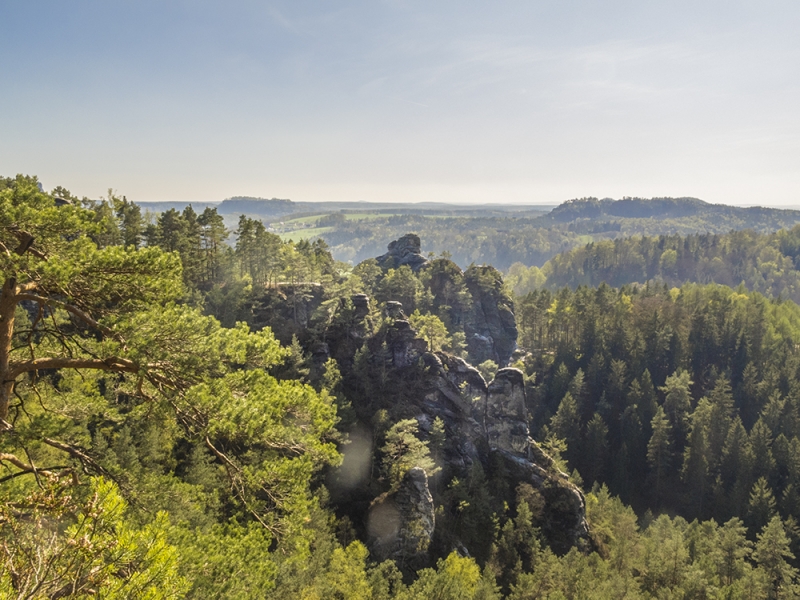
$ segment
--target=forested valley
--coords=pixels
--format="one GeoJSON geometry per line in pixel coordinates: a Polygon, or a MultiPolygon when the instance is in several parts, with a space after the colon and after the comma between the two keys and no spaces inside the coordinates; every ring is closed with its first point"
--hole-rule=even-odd
{"type": "MultiPolygon", "coordinates": [[[[756,232],[673,229],[687,203],[653,203],[673,225],[642,215],[640,236],[593,242],[562,255],[489,266],[479,255],[460,267],[453,255],[481,246],[453,236],[453,249],[437,247],[452,234],[450,219],[437,219],[440,231],[405,229],[382,239],[382,248],[354,265],[334,260],[330,241],[283,241],[256,218],[243,215],[231,231],[215,207],[168,209],[149,221],[139,205],[112,194],[99,202],[78,198],[62,187],[43,193],[35,177],[0,178],[0,375],[0,598],[517,598],[792,598],[800,595],[800,316],[795,279],[800,234],[764,217],[756,232]]],[[[616,219],[608,202],[590,200],[564,204],[535,235],[576,237],[559,215],[588,210],[581,227],[616,219]]],[[[496,231],[485,238],[496,248],[505,239],[496,231]]]]}
{"type": "MultiPolygon", "coordinates": [[[[765,234],[800,225],[800,211],[774,208],[738,207],[711,204],[692,198],[624,198],[619,200],[588,198],[570,200],[550,210],[551,207],[492,204],[477,205],[346,203],[304,203],[273,199],[230,198],[217,204],[197,203],[204,208],[214,208],[233,232],[242,213],[251,219],[262,221],[271,233],[278,233],[284,240],[317,237],[325,240],[334,258],[355,264],[382,253],[387,243],[412,230],[426,241],[426,253],[446,253],[463,269],[472,264],[489,264],[504,272],[516,263],[530,267],[541,267],[554,256],[589,243],[638,236],[722,234],[746,229],[765,234]]],[[[140,203],[143,210],[182,211],[189,204],[185,203],[140,203]]]]}

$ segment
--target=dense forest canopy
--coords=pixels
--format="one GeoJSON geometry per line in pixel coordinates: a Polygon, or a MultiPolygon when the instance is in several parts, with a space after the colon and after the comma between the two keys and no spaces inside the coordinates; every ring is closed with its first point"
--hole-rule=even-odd
{"type": "Polygon", "coordinates": [[[800,226],[792,229],[760,234],[752,230],[734,231],[726,234],[666,235],[655,237],[633,237],[593,242],[558,255],[549,260],[542,269],[525,269],[523,265],[517,265],[511,271],[521,292],[527,282],[529,292],[534,286],[556,289],[563,286],[596,285],[604,283],[614,286],[658,280],[670,286],[679,286],[685,282],[706,283],[718,283],[734,287],[740,284],[771,297],[782,297],[800,301],[800,290],[797,267],[800,262],[800,226]]]}
{"type": "MultiPolygon", "coordinates": [[[[520,220],[524,234],[499,229],[514,220],[386,216],[371,233],[386,232],[379,249],[354,266],[337,261],[325,240],[285,242],[256,217],[240,214],[232,230],[214,206],[166,209],[152,219],[136,204],[114,194],[100,201],[79,199],[63,188],[41,192],[35,177],[0,178],[0,598],[788,598],[797,596],[800,548],[800,307],[790,300],[796,230],[762,235],[750,232],[598,242],[551,261],[540,273],[523,267],[505,281],[500,270],[473,263],[462,269],[452,255],[427,256],[428,244],[453,241],[452,252],[502,256],[507,268],[525,247],[528,234],[555,246],[591,220],[546,225],[543,217],[520,220]],[[636,263],[651,283],[629,285],[622,273],[611,287],[600,282],[636,263]],[[553,287],[513,296],[513,288],[526,278],[553,287]],[[730,269],[728,281],[716,276],[684,284],[708,269],[730,269]],[[483,231],[477,243],[465,244],[467,232],[483,231]],[[404,229],[413,217],[419,236],[404,229]]],[[[613,217],[617,234],[638,226],[659,234],[680,223],[702,230],[714,209],[698,201],[659,201],[667,220],[613,217]]],[[[617,210],[596,200],[575,202],[560,212],[617,210]]]]}

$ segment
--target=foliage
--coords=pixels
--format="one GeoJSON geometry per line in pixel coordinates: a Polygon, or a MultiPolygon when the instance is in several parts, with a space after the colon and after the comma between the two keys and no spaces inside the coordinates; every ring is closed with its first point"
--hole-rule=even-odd
{"type": "Polygon", "coordinates": [[[416,309],[413,314],[409,317],[409,321],[417,332],[419,336],[427,342],[429,351],[434,352],[438,352],[452,345],[452,341],[443,322],[434,314],[423,315],[416,309]]]}
{"type": "Polygon", "coordinates": [[[42,489],[15,503],[0,504],[0,596],[22,598],[99,597],[113,599],[145,598],[149,600],[183,598],[187,589],[187,581],[177,574],[177,549],[167,542],[166,535],[169,525],[166,513],[161,512],[146,526],[137,528],[125,520],[127,506],[115,485],[100,478],[92,478],[87,489],[77,495],[56,477],[43,475],[42,489]]]}
{"type": "MultiPolygon", "coordinates": [[[[800,225],[782,231],[758,233],[752,230],[685,235],[661,235],[657,237],[630,237],[592,242],[553,257],[542,267],[543,281],[539,280],[538,286],[552,289],[563,286],[598,285],[604,282],[613,286],[652,281],[663,282],[670,286],[678,286],[686,282],[717,283],[734,287],[742,283],[749,289],[774,298],[788,298],[800,303],[800,277],[797,270],[800,257],[800,225]]],[[[532,290],[521,287],[521,293],[532,290]]]]}
{"type": "Polygon", "coordinates": [[[383,469],[392,489],[396,489],[407,472],[414,467],[423,468],[429,476],[435,474],[438,470],[430,455],[430,451],[427,443],[422,441],[417,437],[418,431],[418,424],[413,418],[399,421],[390,427],[385,436],[385,443],[381,450],[383,457],[383,469]]]}
{"type": "MultiPolygon", "coordinates": [[[[800,501],[800,308],[792,302],[716,285],[600,287],[535,291],[546,276],[612,273],[618,267],[671,282],[729,272],[776,297],[790,289],[797,232],[600,242],[540,269],[514,265],[506,282],[494,267],[473,265],[464,272],[445,254],[416,273],[405,267],[383,270],[371,259],[350,270],[334,261],[326,241],[283,242],[260,221],[243,215],[229,247],[223,220],[215,210],[167,210],[149,224],[136,205],[111,190],[103,201],[79,200],[62,188],[43,194],[34,178],[0,179],[0,373],[3,377],[0,433],[0,597],[203,598],[780,598],[797,596],[800,501]],[[538,531],[548,517],[548,489],[509,484],[507,467],[493,454],[458,471],[447,460],[460,441],[445,412],[428,422],[414,418],[431,382],[433,361],[407,359],[402,368],[394,367],[396,323],[379,312],[389,301],[401,301],[412,325],[433,351],[460,352],[475,303],[511,307],[513,290],[526,293],[515,302],[526,389],[535,433],[558,466],[595,485],[584,497],[592,544],[557,557],[538,531]],[[373,563],[357,518],[374,498],[393,490],[415,465],[429,473],[437,509],[430,568],[403,574],[393,562],[373,563]],[[367,456],[360,485],[329,498],[322,470],[339,462],[336,444],[349,432],[367,456]],[[280,327],[281,346],[268,324],[280,327]]],[[[533,263],[583,239],[650,230],[654,223],[687,231],[719,212],[693,200],[622,201],[631,218],[614,214],[614,204],[588,199],[566,204],[547,218],[436,219],[437,245],[478,233],[475,243],[456,245],[463,265],[489,256],[503,266],[533,263]],[[507,235],[485,235],[512,224],[507,235]]],[[[428,228],[433,218],[374,218],[375,235],[414,222],[428,228]]],[[[359,224],[342,216],[330,220],[332,237],[359,224]]],[[[477,368],[490,380],[499,365],[488,360],[477,368]]],[[[779,217],[758,213],[759,227],[779,217]]],[[[723,213],[730,223],[742,217],[736,211],[723,213]]]]}
{"type": "MultiPolygon", "coordinates": [[[[35,179],[19,178],[0,192],[0,263],[2,267],[0,366],[4,382],[0,408],[0,460],[6,473],[0,480],[5,565],[0,582],[15,594],[81,597],[89,593],[106,597],[178,597],[185,588],[182,577],[189,577],[194,597],[210,597],[219,582],[203,580],[189,556],[205,564],[209,544],[203,552],[199,541],[214,539],[217,545],[234,547],[240,537],[260,538],[265,557],[279,550],[297,556],[307,555],[314,535],[308,528],[318,500],[312,494],[312,479],[321,467],[338,462],[335,440],[336,411],[331,396],[296,380],[277,381],[270,373],[291,356],[266,328],[253,334],[243,322],[231,328],[175,300],[183,295],[181,264],[188,258],[153,247],[110,245],[114,213],[61,202],[38,191],[35,179]],[[192,536],[172,534],[166,512],[185,523],[192,536]],[[166,537],[183,548],[193,547],[177,561],[166,537]],[[84,472],[106,479],[84,479],[84,472]]],[[[274,583],[275,569],[268,569],[260,587],[274,583]]]]}

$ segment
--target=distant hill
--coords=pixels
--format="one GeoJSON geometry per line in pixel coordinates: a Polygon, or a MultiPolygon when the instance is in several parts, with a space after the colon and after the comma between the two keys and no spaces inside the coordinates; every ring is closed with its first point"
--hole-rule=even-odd
{"type": "Polygon", "coordinates": [[[297,203],[287,199],[266,199],[250,197],[231,197],[221,202],[217,208],[219,214],[237,214],[258,215],[264,217],[279,217],[299,212],[297,203]]]}
{"type": "Polygon", "coordinates": [[[207,207],[213,207],[218,206],[218,203],[208,202],[182,201],[156,201],[152,202],[136,202],[144,211],[149,211],[155,213],[165,212],[173,209],[179,211],[183,211],[187,206],[191,205],[196,212],[201,212],[207,207]]]}
{"type": "Polygon", "coordinates": [[[747,227],[770,230],[776,227],[786,226],[787,220],[794,222],[800,219],[800,211],[781,208],[768,208],[759,206],[743,207],[720,204],[710,204],[696,198],[624,198],[620,200],[589,198],[582,198],[574,200],[569,200],[553,209],[547,217],[555,223],[567,223],[590,219],[596,221],[603,221],[623,219],[647,219],[661,221],[694,219],[700,221],[713,218],[722,219],[717,225],[725,230],[739,229],[738,224],[742,223],[747,227]]]}
{"type": "Polygon", "coordinates": [[[708,207],[715,206],[695,198],[655,198],[651,199],[633,198],[624,198],[620,200],[589,198],[581,198],[567,201],[558,206],[550,213],[550,217],[556,222],[568,222],[580,219],[635,218],[680,218],[693,216],[704,211],[708,207]]]}
{"type": "Polygon", "coordinates": [[[321,216],[333,213],[362,213],[394,215],[398,214],[417,215],[474,217],[501,216],[535,216],[551,211],[556,205],[522,205],[497,203],[475,204],[460,204],[429,202],[388,203],[384,202],[341,201],[329,202],[297,202],[287,199],[234,196],[220,202],[176,201],[150,202],[139,202],[140,206],[155,213],[175,209],[181,211],[190,204],[196,211],[201,211],[207,207],[216,207],[220,215],[238,215],[243,214],[268,218],[277,217],[317,215],[321,216]]]}

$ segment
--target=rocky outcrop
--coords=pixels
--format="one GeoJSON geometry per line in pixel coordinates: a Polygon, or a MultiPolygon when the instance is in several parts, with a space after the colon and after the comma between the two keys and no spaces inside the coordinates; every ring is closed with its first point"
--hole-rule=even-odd
{"type": "Polygon", "coordinates": [[[495,450],[502,450],[521,457],[529,457],[530,440],[529,433],[523,372],[513,368],[504,368],[497,372],[493,381],[489,384],[487,398],[485,403],[484,430],[490,449],[495,450]]]}
{"type": "Polygon", "coordinates": [[[354,309],[353,316],[354,319],[360,321],[364,319],[369,315],[370,309],[370,297],[366,294],[361,293],[351,296],[351,300],[354,309]]]}
{"type": "Polygon", "coordinates": [[[427,350],[427,341],[417,337],[415,331],[407,320],[396,320],[389,328],[386,333],[386,343],[390,353],[392,365],[397,368],[404,368],[416,362],[427,350]]]}
{"type": "Polygon", "coordinates": [[[582,492],[568,480],[567,476],[554,468],[552,459],[544,453],[536,443],[531,440],[531,458],[527,459],[501,450],[497,450],[504,459],[504,463],[510,479],[517,482],[527,482],[537,489],[545,501],[542,513],[537,521],[552,550],[560,555],[567,553],[571,548],[576,547],[581,550],[590,550],[592,546],[586,516],[585,500],[582,492]],[[532,458],[538,456],[538,461],[532,458]]]}
{"type": "Polygon", "coordinates": [[[394,301],[386,301],[384,308],[384,313],[386,317],[393,319],[406,320],[407,318],[403,310],[402,302],[394,301]]]}
{"type": "MultiPolygon", "coordinates": [[[[371,364],[389,373],[399,389],[408,389],[410,393],[397,395],[395,387],[388,391],[394,404],[383,404],[390,411],[417,419],[421,439],[431,436],[437,417],[444,422],[445,444],[437,449],[437,462],[442,468],[441,483],[452,477],[467,478],[476,464],[481,464],[484,470],[499,468],[508,474],[504,488],[511,493],[523,482],[537,489],[544,500],[539,526],[555,552],[562,553],[573,547],[590,548],[583,495],[557,467],[553,460],[529,437],[524,374],[515,368],[501,368],[488,385],[477,369],[465,360],[442,352],[432,353],[407,320],[396,318],[362,341],[370,348],[371,364]],[[413,383],[404,381],[404,377],[413,377],[413,383]]],[[[364,527],[375,559],[393,558],[402,562],[404,569],[427,564],[428,556],[424,551],[434,533],[433,500],[424,471],[415,469],[407,476],[396,491],[381,495],[379,481],[350,495],[363,494],[363,501],[371,504],[364,527]]],[[[352,297],[353,314],[368,314],[369,299],[352,297]]],[[[383,312],[387,318],[404,317],[400,304],[390,303],[383,312]]],[[[342,342],[331,342],[331,354],[338,357],[342,342]]],[[[366,411],[360,417],[367,428],[372,414],[366,411]]],[[[348,332],[358,320],[354,318],[348,324],[348,332]]],[[[335,337],[355,341],[351,335],[335,337]]],[[[504,501],[513,502],[515,496],[509,495],[504,501]]],[[[367,510],[352,513],[363,516],[367,510]]],[[[343,356],[339,364],[347,365],[343,356]]],[[[464,545],[457,539],[451,543],[464,545]]]]}
{"type": "MultiPolygon", "coordinates": [[[[434,306],[440,308],[446,306],[450,322],[458,327],[463,327],[471,360],[477,365],[490,359],[501,366],[506,366],[517,347],[516,340],[518,335],[512,301],[503,290],[503,282],[501,273],[490,266],[471,266],[465,273],[454,263],[446,259],[438,259],[430,262],[422,255],[420,238],[415,234],[407,234],[388,244],[388,252],[376,259],[382,269],[397,268],[406,264],[415,272],[429,265],[430,290],[434,297],[434,306]]],[[[393,318],[401,318],[389,312],[402,311],[402,307],[393,302],[391,307],[387,306],[387,313],[393,318]]]]}
{"type": "Polygon", "coordinates": [[[464,468],[479,460],[487,460],[477,448],[485,447],[502,460],[509,475],[511,490],[519,483],[529,483],[542,494],[545,504],[539,524],[552,549],[561,555],[573,547],[586,548],[590,546],[583,493],[569,481],[567,475],[559,471],[552,460],[529,435],[528,420],[523,372],[513,368],[505,368],[498,371],[493,381],[486,385],[479,372],[463,360],[440,354],[441,372],[435,383],[439,399],[437,403],[428,397],[425,408],[443,418],[447,426],[449,446],[446,450],[446,461],[451,468],[464,468]],[[440,405],[446,401],[452,407],[452,411],[441,410],[440,405]]]}
{"type": "Polygon", "coordinates": [[[269,326],[275,335],[282,343],[287,344],[291,342],[293,336],[297,336],[302,342],[305,338],[313,316],[324,300],[325,296],[325,291],[322,285],[315,283],[303,284],[280,284],[267,290],[253,302],[252,326],[254,330],[259,330],[269,326]]]}
{"type": "Polygon", "coordinates": [[[473,300],[473,304],[464,321],[464,327],[469,353],[476,365],[488,360],[492,360],[501,366],[506,366],[516,348],[518,335],[512,301],[503,290],[503,283],[501,274],[491,266],[471,266],[465,274],[465,282],[473,300]]]}
{"type": "Polygon", "coordinates": [[[396,240],[391,242],[388,246],[388,252],[376,259],[379,265],[385,269],[394,268],[398,268],[402,266],[409,266],[415,272],[427,264],[427,259],[421,253],[421,242],[419,237],[415,234],[409,233],[396,240]]]}
{"type": "Polygon", "coordinates": [[[432,539],[435,526],[434,502],[428,486],[428,477],[423,469],[416,467],[409,470],[402,480],[398,490],[379,499],[371,506],[368,518],[367,530],[369,538],[368,542],[374,558],[378,561],[389,559],[395,560],[400,568],[405,571],[416,571],[429,565],[428,548],[432,539]]]}

